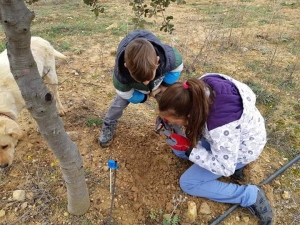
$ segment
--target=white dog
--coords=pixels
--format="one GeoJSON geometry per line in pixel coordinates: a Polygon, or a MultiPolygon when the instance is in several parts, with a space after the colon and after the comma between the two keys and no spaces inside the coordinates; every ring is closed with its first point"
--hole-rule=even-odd
{"type": "MultiPolygon", "coordinates": [[[[18,140],[22,139],[23,135],[23,131],[22,130],[17,122],[18,117],[25,104],[18,86],[10,70],[10,68],[6,49],[0,55],[0,167],[4,168],[12,164],[14,153],[18,140]]],[[[57,108],[60,114],[65,114],[64,110],[58,95],[58,83],[55,65],[55,57],[65,59],[66,57],[51,46],[49,42],[39,37],[31,37],[31,50],[40,74],[45,80],[45,82],[54,96],[57,108]]]]}

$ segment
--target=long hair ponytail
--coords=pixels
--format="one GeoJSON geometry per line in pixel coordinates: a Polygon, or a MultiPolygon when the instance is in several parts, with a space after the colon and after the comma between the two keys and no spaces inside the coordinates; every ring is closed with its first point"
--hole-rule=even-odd
{"type": "Polygon", "coordinates": [[[191,78],[184,82],[178,82],[167,88],[167,89],[163,94],[159,102],[159,111],[164,114],[176,118],[185,119],[188,123],[185,128],[186,128],[186,136],[190,141],[191,147],[195,147],[202,136],[209,113],[209,106],[212,102],[213,98],[213,93],[210,87],[203,82],[203,81],[196,78],[191,78]]]}

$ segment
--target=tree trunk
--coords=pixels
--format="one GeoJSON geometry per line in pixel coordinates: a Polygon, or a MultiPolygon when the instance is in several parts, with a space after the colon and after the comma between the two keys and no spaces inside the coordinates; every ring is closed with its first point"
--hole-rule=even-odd
{"type": "Polygon", "coordinates": [[[30,28],[31,22],[34,17],[34,13],[27,8],[23,0],[0,0],[0,20],[5,32],[7,39],[7,49],[10,66],[11,71],[18,85],[22,95],[26,103],[26,107],[37,123],[41,134],[44,138],[59,161],[63,176],[66,183],[68,200],[68,210],[70,214],[79,215],[86,213],[90,205],[89,196],[87,186],[85,181],[83,164],[81,156],[75,143],[71,141],[64,128],[62,120],[59,115],[55,105],[55,101],[53,96],[44,83],[39,73],[30,49],[30,41],[31,37],[30,28]]]}

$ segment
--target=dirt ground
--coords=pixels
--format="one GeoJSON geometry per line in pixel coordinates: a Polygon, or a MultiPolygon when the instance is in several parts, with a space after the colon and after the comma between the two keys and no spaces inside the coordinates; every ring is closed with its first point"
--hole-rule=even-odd
{"type": "MultiPolygon", "coordinates": [[[[173,209],[173,197],[177,198],[181,195],[187,197],[187,201],[180,204],[176,211],[182,224],[204,224],[221,214],[230,205],[214,203],[205,199],[186,196],[180,189],[178,182],[180,176],[191,164],[190,162],[177,158],[159,135],[154,132],[155,112],[156,104],[154,100],[141,105],[130,105],[120,120],[114,142],[107,148],[100,148],[97,142],[100,126],[87,127],[85,123],[89,118],[103,118],[108,107],[114,95],[114,90],[111,83],[110,71],[99,76],[97,83],[91,81],[89,75],[98,65],[89,57],[94,48],[77,57],[72,56],[68,63],[64,62],[58,62],[58,72],[62,83],[60,87],[60,95],[68,112],[63,119],[66,131],[72,133],[72,138],[78,146],[82,156],[86,173],[86,181],[88,185],[91,201],[91,206],[86,215],[78,218],[66,213],[66,190],[61,175],[58,163],[50,150],[38,132],[35,122],[25,109],[22,114],[19,121],[28,134],[27,138],[18,145],[13,166],[3,175],[1,188],[2,204],[7,214],[3,224],[85,224],[80,221],[88,221],[92,224],[105,224],[110,212],[111,202],[109,171],[106,165],[109,159],[117,160],[119,165],[116,181],[116,192],[113,210],[113,224],[160,224],[162,214],[171,213],[173,209]],[[205,202],[210,206],[211,214],[199,214],[195,223],[189,223],[185,216],[188,201],[194,201],[198,208],[205,202]],[[32,193],[33,197],[25,200],[29,205],[23,209],[21,203],[9,201],[13,191],[17,189],[25,189],[27,193],[32,193]]],[[[257,184],[273,172],[278,166],[278,160],[284,162],[274,150],[266,148],[260,159],[247,167],[247,182],[257,184]]],[[[256,218],[250,214],[247,210],[239,209],[224,222],[224,224],[256,224],[256,218]]],[[[272,187],[268,185],[269,194],[273,200],[272,187]]],[[[114,56],[109,56],[110,65],[113,64],[114,56]]],[[[288,224],[283,221],[277,224],[288,224]]],[[[279,202],[273,203],[278,206],[279,202]]]]}
{"type": "MultiPolygon", "coordinates": [[[[113,143],[107,148],[101,148],[97,142],[101,126],[95,124],[89,127],[85,123],[92,118],[103,118],[115,94],[111,79],[111,75],[114,63],[115,48],[120,40],[108,41],[106,36],[101,37],[103,42],[99,44],[94,37],[83,40],[79,37],[73,37],[73,41],[77,44],[77,48],[86,49],[77,55],[70,52],[64,52],[68,57],[67,61],[57,61],[57,71],[59,76],[60,86],[59,90],[62,102],[67,110],[66,116],[62,117],[66,131],[70,133],[71,139],[77,144],[83,159],[91,202],[90,208],[84,216],[74,216],[67,213],[67,202],[66,189],[58,162],[45,142],[40,135],[35,122],[26,110],[22,112],[19,122],[26,132],[28,136],[18,144],[13,165],[0,173],[0,209],[6,213],[0,219],[0,224],[39,224],[43,225],[54,224],[108,224],[107,220],[112,217],[112,224],[127,225],[143,225],[162,224],[163,214],[170,214],[174,208],[174,198],[187,197],[186,201],[179,204],[174,213],[179,215],[179,224],[184,225],[192,224],[196,225],[205,224],[222,214],[231,205],[218,203],[205,199],[188,196],[181,191],[178,181],[182,173],[190,166],[192,162],[177,158],[159,135],[154,132],[154,126],[156,115],[156,103],[154,99],[142,104],[136,105],[130,104],[119,121],[117,130],[113,143]],[[116,172],[116,187],[113,207],[111,212],[110,174],[107,165],[109,159],[118,160],[119,168],[116,172]],[[195,221],[191,222],[186,215],[189,200],[195,202],[197,206],[198,215],[195,221]],[[26,198],[24,202],[17,202],[12,200],[12,192],[18,189],[26,190],[26,198]],[[210,212],[205,213],[201,209],[207,204],[210,212]]],[[[299,196],[283,197],[284,174],[275,181],[264,187],[275,209],[276,224],[300,224],[295,218],[299,215],[299,196]]],[[[246,183],[258,184],[287,162],[274,148],[266,147],[260,158],[246,167],[246,183]]],[[[248,210],[239,208],[221,223],[226,225],[245,224],[253,225],[258,224],[257,220],[248,210]]],[[[192,39],[201,39],[195,30],[192,39]]],[[[221,178],[227,182],[236,182],[228,178],[221,178]]],[[[198,47],[190,44],[189,49],[198,47]]]]}

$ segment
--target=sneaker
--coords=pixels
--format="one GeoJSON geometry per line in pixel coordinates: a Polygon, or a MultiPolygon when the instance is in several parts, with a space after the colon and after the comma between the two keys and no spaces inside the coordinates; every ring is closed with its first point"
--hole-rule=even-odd
{"type": "Polygon", "coordinates": [[[114,125],[104,125],[103,123],[102,128],[99,139],[99,143],[101,147],[108,147],[110,144],[113,138],[116,128],[116,124],[114,125]]]}
{"type": "Polygon", "coordinates": [[[273,215],[272,208],[269,201],[266,196],[264,190],[260,188],[258,188],[258,193],[256,201],[254,204],[248,207],[247,207],[251,212],[252,214],[256,215],[259,219],[259,224],[262,225],[272,225],[273,219],[273,215]]]}
{"type": "Polygon", "coordinates": [[[244,168],[243,166],[242,168],[235,170],[234,174],[230,176],[232,178],[239,181],[244,181],[244,179],[245,177],[243,172],[244,168]]]}

